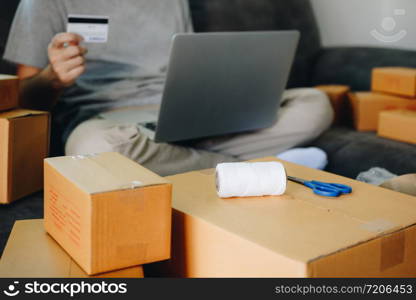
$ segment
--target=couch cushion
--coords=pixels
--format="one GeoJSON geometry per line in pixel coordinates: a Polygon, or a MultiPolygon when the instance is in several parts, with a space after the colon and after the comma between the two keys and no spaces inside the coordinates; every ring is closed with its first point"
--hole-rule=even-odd
{"type": "Polygon", "coordinates": [[[328,153],[329,160],[329,164],[326,170],[333,173],[355,179],[359,173],[366,171],[373,167],[379,167],[384,168],[395,174],[400,175],[416,173],[416,145],[412,145],[378,137],[375,133],[367,132],[359,132],[346,128],[334,128],[322,135],[313,145],[319,147],[328,153]]]}
{"type": "Polygon", "coordinates": [[[321,48],[319,33],[315,18],[309,0],[303,0],[221,0],[189,0],[194,24],[195,31],[200,32],[225,31],[250,31],[298,29],[302,34],[301,41],[292,73],[289,83],[289,87],[310,86],[310,75],[311,71],[310,66],[321,48]]]}
{"type": "Polygon", "coordinates": [[[351,86],[353,90],[360,91],[365,91],[370,89],[371,85],[371,72],[374,67],[393,66],[416,67],[416,51],[411,51],[395,49],[373,48],[351,47],[343,47],[341,48],[330,48],[323,50],[317,60],[314,68],[313,77],[315,85],[324,84],[342,84],[351,86]]]}

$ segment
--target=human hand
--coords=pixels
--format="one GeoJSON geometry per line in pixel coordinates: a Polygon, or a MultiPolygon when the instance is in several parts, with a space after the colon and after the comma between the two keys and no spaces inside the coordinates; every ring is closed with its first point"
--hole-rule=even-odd
{"type": "Polygon", "coordinates": [[[85,72],[85,56],[87,52],[86,48],[80,45],[83,39],[80,35],[72,33],[60,33],[54,37],[48,47],[48,56],[50,63],[48,68],[50,77],[58,87],[69,87],[75,82],[77,78],[85,72]]]}

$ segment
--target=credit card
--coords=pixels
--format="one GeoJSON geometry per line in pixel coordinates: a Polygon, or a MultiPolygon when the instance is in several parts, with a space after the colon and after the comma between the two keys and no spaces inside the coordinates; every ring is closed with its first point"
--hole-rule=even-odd
{"type": "Polygon", "coordinates": [[[84,38],[84,42],[89,43],[105,43],[108,41],[109,17],[105,16],[78,15],[77,15],[69,15],[68,18],[67,28],[67,32],[79,34],[84,38]]]}

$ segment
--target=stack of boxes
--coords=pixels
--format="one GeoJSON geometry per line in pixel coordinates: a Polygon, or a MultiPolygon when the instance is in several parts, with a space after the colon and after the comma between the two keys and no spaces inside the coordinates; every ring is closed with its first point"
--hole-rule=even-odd
{"type": "Polygon", "coordinates": [[[18,109],[19,81],[17,77],[6,75],[0,75],[0,204],[8,204],[18,199],[38,191],[42,189],[43,167],[43,159],[47,157],[49,145],[49,114],[46,112],[18,109]]]}
{"type": "Polygon", "coordinates": [[[44,188],[45,199],[44,220],[29,220],[16,223],[0,262],[0,277],[89,277],[93,276],[116,277],[143,277],[142,265],[170,258],[171,215],[171,186],[167,181],[121,155],[116,153],[111,153],[89,156],[48,158],[50,118],[47,112],[19,109],[19,80],[16,76],[0,75],[0,204],[7,204],[38,191],[44,188]]]}
{"type": "Polygon", "coordinates": [[[52,158],[45,160],[45,200],[44,207],[45,229],[68,253],[88,275],[93,275],[169,259],[170,255],[171,229],[171,201],[172,187],[169,182],[127,158],[117,153],[103,153],[103,154],[88,156],[52,158]]]}
{"type": "Polygon", "coordinates": [[[408,143],[416,143],[416,131],[414,130],[416,123],[416,69],[393,67],[388,68],[377,68],[373,70],[372,79],[372,92],[350,93],[350,99],[353,110],[353,115],[356,129],[360,131],[377,131],[380,136],[408,143]]]}
{"type": "Polygon", "coordinates": [[[44,161],[44,220],[31,220],[16,223],[0,263],[0,277],[117,277],[144,277],[141,265],[170,259],[172,210],[171,205],[172,187],[169,182],[118,153],[104,153],[95,155],[49,158],[44,161]],[[34,257],[33,253],[41,253],[34,257]]]}

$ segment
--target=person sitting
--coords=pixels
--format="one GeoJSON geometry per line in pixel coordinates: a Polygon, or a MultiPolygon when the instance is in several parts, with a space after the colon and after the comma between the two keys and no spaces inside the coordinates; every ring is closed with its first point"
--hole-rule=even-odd
{"type": "Polygon", "coordinates": [[[21,103],[26,108],[52,110],[54,122],[63,128],[62,141],[65,145],[66,156],[106,152],[119,152],[161,175],[169,175],[192,170],[210,168],[219,163],[243,160],[273,155],[315,139],[331,125],[333,118],[333,110],[326,95],[316,89],[308,88],[286,90],[284,94],[277,122],[267,129],[209,139],[189,147],[171,144],[155,143],[139,130],[137,124],[123,124],[103,118],[102,113],[123,108],[160,104],[166,76],[172,35],[193,32],[189,6],[186,0],[125,0],[121,1],[99,0],[62,0],[58,1],[42,0],[22,0],[15,17],[6,48],[4,58],[18,65],[18,75],[21,79],[21,103]],[[80,35],[65,32],[68,15],[81,13],[88,15],[106,15],[110,20],[108,43],[85,45],[80,35]]]}

